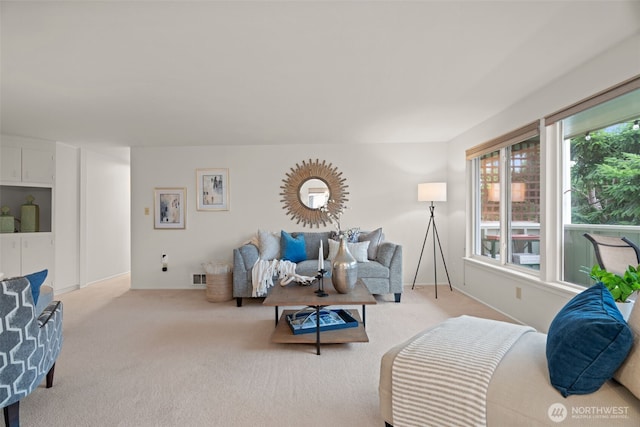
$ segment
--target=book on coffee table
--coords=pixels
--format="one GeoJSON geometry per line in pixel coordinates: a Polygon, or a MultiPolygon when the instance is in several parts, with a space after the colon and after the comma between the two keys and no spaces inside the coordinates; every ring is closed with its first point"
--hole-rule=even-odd
{"type": "MultiPolygon", "coordinates": [[[[320,331],[325,331],[357,327],[359,323],[348,311],[340,309],[333,310],[323,309],[320,312],[320,331]]],[[[285,316],[293,334],[296,335],[300,334],[313,333],[317,331],[317,316],[315,310],[304,310],[285,316]]]]}

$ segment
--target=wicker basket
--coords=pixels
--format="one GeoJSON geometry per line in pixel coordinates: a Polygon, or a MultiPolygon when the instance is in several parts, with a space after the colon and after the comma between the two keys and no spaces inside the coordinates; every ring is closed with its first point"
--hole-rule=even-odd
{"type": "Polygon", "coordinates": [[[232,291],[232,271],[227,273],[217,274],[206,274],[206,299],[210,302],[221,302],[233,300],[232,291]]]}

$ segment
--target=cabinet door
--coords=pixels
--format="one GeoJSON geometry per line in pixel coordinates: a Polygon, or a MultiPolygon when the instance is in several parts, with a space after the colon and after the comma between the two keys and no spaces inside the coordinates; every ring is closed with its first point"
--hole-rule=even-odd
{"type": "Polygon", "coordinates": [[[28,183],[39,183],[52,184],[54,179],[54,171],[55,165],[53,152],[46,150],[42,150],[27,148],[22,148],[22,181],[28,183]]]}
{"type": "Polygon", "coordinates": [[[4,278],[16,277],[21,275],[21,239],[19,235],[11,234],[0,235],[0,272],[4,273],[4,278]]]}
{"type": "Polygon", "coordinates": [[[26,234],[22,235],[22,274],[25,275],[46,269],[50,270],[44,283],[52,286],[53,270],[54,265],[53,261],[54,257],[53,242],[53,238],[51,233],[35,233],[31,234],[26,234]]]}
{"type": "Polygon", "coordinates": [[[0,181],[12,181],[16,182],[21,181],[22,174],[21,169],[21,150],[19,147],[3,146],[0,149],[0,181]]]}

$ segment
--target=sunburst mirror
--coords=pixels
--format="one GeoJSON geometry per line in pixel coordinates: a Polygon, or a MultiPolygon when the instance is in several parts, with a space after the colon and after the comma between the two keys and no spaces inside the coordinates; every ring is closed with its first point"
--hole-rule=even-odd
{"type": "Polygon", "coordinates": [[[345,208],[348,185],[344,184],[346,180],[337,168],[323,161],[309,159],[298,164],[287,173],[282,185],[281,200],[284,204],[283,209],[299,224],[311,227],[315,226],[319,228],[321,223],[324,227],[330,222],[328,213],[337,215],[345,208]],[[327,211],[320,210],[323,205],[327,205],[327,211]]]}

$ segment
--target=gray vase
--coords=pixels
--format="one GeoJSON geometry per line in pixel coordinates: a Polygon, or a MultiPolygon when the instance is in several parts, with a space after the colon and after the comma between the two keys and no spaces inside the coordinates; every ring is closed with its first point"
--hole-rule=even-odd
{"type": "Polygon", "coordinates": [[[344,294],[349,293],[355,286],[357,279],[357,263],[355,259],[348,250],[345,239],[342,238],[336,255],[332,262],[332,283],[337,292],[344,294]]]}

